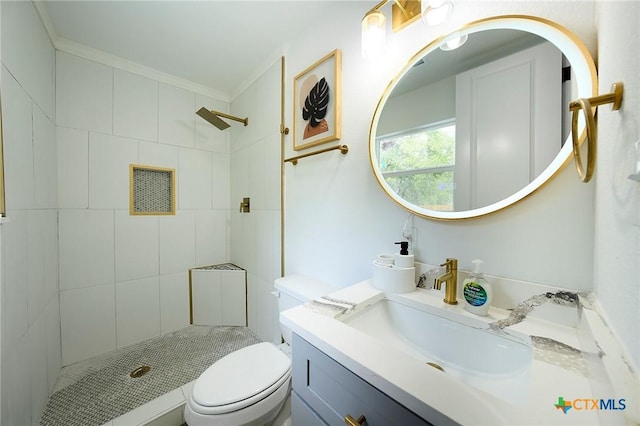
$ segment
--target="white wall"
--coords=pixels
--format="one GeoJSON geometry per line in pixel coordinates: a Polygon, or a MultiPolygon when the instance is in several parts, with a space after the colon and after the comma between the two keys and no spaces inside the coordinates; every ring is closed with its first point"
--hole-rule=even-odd
{"type": "MultiPolygon", "coordinates": [[[[333,49],[341,48],[343,56],[342,78],[343,136],[340,142],[348,144],[351,150],[345,157],[334,152],[305,159],[297,166],[286,165],[286,274],[302,273],[342,285],[347,285],[370,276],[372,260],[376,254],[397,250],[393,243],[401,238],[401,231],[408,214],[388,199],[378,186],[370,169],[368,154],[369,126],[379,97],[393,77],[418,50],[438,36],[467,22],[488,16],[511,13],[528,14],[546,17],[568,27],[593,51],[595,36],[593,4],[562,2],[457,2],[452,21],[437,27],[427,27],[418,22],[387,38],[388,44],[386,58],[375,64],[361,58],[359,24],[367,5],[355,2],[342,5],[340,12],[323,21],[330,25],[321,38],[312,34],[291,42],[287,53],[289,82],[299,72],[333,49]]],[[[469,269],[472,258],[484,258],[487,273],[501,276],[577,289],[591,289],[593,285],[593,269],[584,262],[593,258],[593,185],[582,185],[568,167],[554,181],[521,203],[503,212],[474,220],[443,222],[414,218],[414,225],[417,229],[416,257],[428,263],[438,264],[448,257],[458,257],[461,269],[469,269]]],[[[290,137],[286,144],[287,156],[293,152],[290,137]]],[[[291,106],[289,93],[287,111],[291,120],[291,106]]]]}
{"type": "Polygon", "coordinates": [[[221,132],[196,115],[195,111],[202,106],[228,112],[228,103],[58,50],[56,58],[56,103],[57,117],[60,268],[60,306],[62,330],[62,360],[65,365],[181,328],[189,324],[188,297],[188,268],[226,262],[228,258],[229,170],[228,133],[221,132]],[[176,169],[177,211],[175,216],[129,216],[129,167],[131,163],[176,169]]]}
{"type": "MultiPolygon", "coordinates": [[[[484,258],[487,273],[511,278],[581,290],[595,290],[617,334],[637,364],[640,358],[638,323],[639,272],[638,261],[638,186],[625,178],[633,169],[632,143],[639,138],[638,111],[638,2],[599,2],[562,2],[489,2],[457,1],[452,20],[432,29],[417,23],[387,38],[387,52],[384,60],[374,64],[363,60],[360,54],[359,20],[375,2],[342,4],[340,13],[329,13],[323,38],[312,34],[292,41],[288,48],[288,80],[331,50],[338,48],[343,52],[343,130],[341,142],[350,145],[348,156],[331,153],[305,159],[297,166],[286,165],[286,273],[308,275],[344,286],[370,276],[370,262],[376,254],[394,251],[393,242],[399,239],[408,214],[391,202],[378,187],[371,173],[368,152],[369,125],[379,98],[387,85],[415,52],[441,34],[451,31],[467,22],[495,15],[520,14],[544,17],[565,26],[585,44],[593,55],[598,50],[602,93],[612,82],[623,79],[626,85],[624,111],[608,114],[607,107],[601,108],[600,157],[595,182],[587,184],[580,183],[571,164],[548,185],[508,210],[475,220],[444,222],[413,218],[413,225],[417,230],[416,257],[422,261],[436,265],[448,257],[458,257],[461,269],[469,269],[471,258],[484,258]],[[619,32],[623,26],[633,32],[619,32]]],[[[292,154],[292,140],[286,141],[287,156],[292,154]]],[[[291,123],[291,104],[288,100],[288,119],[291,123]]]]}
{"type": "Polygon", "coordinates": [[[58,296],[58,269],[55,118],[54,113],[54,50],[31,2],[2,2],[2,108],[7,220],[1,225],[2,239],[2,308],[2,406],[0,423],[10,425],[38,424],[40,416],[61,367],[60,324],[58,296]]]}
{"type": "Polygon", "coordinates": [[[231,135],[231,261],[247,270],[249,328],[265,341],[279,341],[280,336],[276,298],[272,295],[274,279],[280,276],[280,209],[281,143],[280,132],[281,65],[279,59],[232,102],[231,108],[233,115],[250,118],[248,127],[232,124],[231,135]],[[250,197],[251,213],[239,213],[239,204],[243,197],[250,197]]]}
{"type": "Polygon", "coordinates": [[[620,81],[624,83],[624,98],[621,110],[613,112],[608,105],[600,107],[598,115],[599,137],[599,152],[595,177],[596,195],[595,251],[595,289],[598,300],[607,314],[609,323],[620,336],[636,365],[640,365],[640,185],[626,177],[635,172],[636,160],[633,143],[640,139],[640,58],[638,42],[640,38],[640,2],[624,2],[602,2],[597,8],[600,93],[608,93],[612,83],[620,81]]]}

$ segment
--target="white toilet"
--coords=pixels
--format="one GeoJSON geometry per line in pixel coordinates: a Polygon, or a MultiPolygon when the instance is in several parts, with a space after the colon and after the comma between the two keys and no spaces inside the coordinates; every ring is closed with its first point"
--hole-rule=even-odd
{"type": "MultiPolygon", "coordinates": [[[[281,327],[285,343],[279,348],[272,343],[264,342],[248,346],[225,356],[208,368],[195,382],[184,412],[185,422],[190,426],[219,425],[270,425],[278,415],[290,393],[291,359],[287,350],[291,337],[291,331],[281,327]]],[[[336,290],[335,287],[301,276],[288,276],[275,280],[276,293],[280,312],[336,290]]]]}

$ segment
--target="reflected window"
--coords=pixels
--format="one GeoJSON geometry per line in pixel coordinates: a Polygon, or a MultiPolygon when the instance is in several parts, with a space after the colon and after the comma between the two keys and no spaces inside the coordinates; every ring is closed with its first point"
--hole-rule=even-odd
{"type": "Polygon", "coordinates": [[[380,169],[385,180],[399,196],[417,206],[438,211],[453,211],[454,200],[455,136],[455,119],[427,126],[377,138],[377,145],[379,164],[380,169]]]}

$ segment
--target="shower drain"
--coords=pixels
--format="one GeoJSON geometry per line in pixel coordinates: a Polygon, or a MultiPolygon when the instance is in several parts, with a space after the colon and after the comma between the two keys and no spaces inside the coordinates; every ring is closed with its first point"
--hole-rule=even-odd
{"type": "Polygon", "coordinates": [[[135,369],[129,374],[131,378],[137,378],[141,377],[150,371],[151,367],[145,365],[139,367],[135,369]]]}

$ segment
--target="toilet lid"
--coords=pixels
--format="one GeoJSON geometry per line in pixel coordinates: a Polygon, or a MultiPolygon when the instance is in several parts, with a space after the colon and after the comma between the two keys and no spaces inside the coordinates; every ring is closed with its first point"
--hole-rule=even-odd
{"type": "Polygon", "coordinates": [[[240,409],[262,399],[273,390],[274,385],[278,386],[290,376],[291,360],[272,344],[265,342],[245,347],[222,358],[209,367],[196,381],[192,390],[191,399],[200,406],[212,409],[216,412],[226,412],[240,409]]]}

